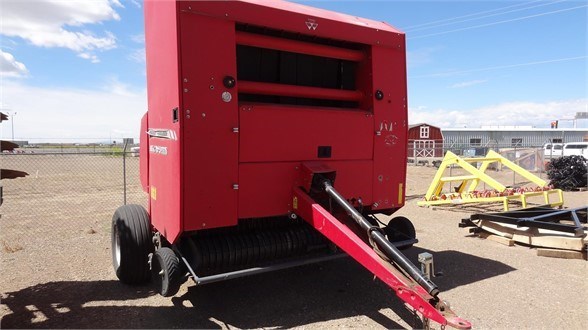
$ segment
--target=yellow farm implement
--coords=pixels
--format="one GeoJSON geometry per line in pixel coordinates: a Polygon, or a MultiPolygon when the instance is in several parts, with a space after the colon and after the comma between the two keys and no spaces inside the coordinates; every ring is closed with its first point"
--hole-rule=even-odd
{"type": "Polygon", "coordinates": [[[527,207],[529,197],[543,196],[544,204],[553,207],[563,206],[563,194],[561,190],[548,186],[547,182],[493,151],[489,151],[484,158],[461,158],[448,150],[425,196],[425,200],[416,203],[421,206],[448,205],[474,203],[491,203],[502,202],[505,212],[509,210],[509,201],[519,201],[523,208],[527,207]],[[537,186],[535,187],[509,188],[490,176],[486,171],[494,164],[498,164],[511,170],[537,186]],[[456,176],[444,176],[447,168],[458,166],[468,174],[456,176]],[[444,192],[445,183],[453,183],[457,185],[452,192],[444,192]],[[481,182],[493,189],[476,190],[481,182]],[[551,195],[557,195],[558,200],[553,202],[549,199],[551,195]],[[480,167],[472,165],[476,162],[480,167]]]}

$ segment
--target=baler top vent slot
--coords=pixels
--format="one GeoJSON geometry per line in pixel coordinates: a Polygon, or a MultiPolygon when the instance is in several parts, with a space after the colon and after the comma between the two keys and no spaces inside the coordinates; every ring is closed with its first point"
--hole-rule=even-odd
{"type": "Polygon", "coordinates": [[[366,58],[360,45],[284,32],[246,26],[237,25],[237,70],[240,102],[254,102],[308,106],[321,106],[341,108],[358,108],[364,94],[356,90],[357,63],[366,58]]]}

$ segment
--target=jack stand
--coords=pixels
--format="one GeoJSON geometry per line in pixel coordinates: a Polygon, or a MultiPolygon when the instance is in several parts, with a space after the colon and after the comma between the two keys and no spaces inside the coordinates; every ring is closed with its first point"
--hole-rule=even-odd
{"type": "Polygon", "coordinates": [[[426,278],[431,279],[434,275],[434,267],[433,256],[432,254],[427,252],[423,252],[418,255],[418,261],[421,265],[421,271],[425,276],[426,278]]]}

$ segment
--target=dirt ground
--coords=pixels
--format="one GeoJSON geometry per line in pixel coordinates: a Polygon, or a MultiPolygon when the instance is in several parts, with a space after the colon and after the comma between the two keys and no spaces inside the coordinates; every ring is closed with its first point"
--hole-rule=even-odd
{"type": "MultiPolygon", "coordinates": [[[[394,293],[350,258],[201,286],[187,282],[173,299],[154,295],[149,286],[131,287],[118,282],[111,266],[110,220],[114,209],[122,203],[122,174],[120,157],[74,156],[13,156],[0,159],[2,167],[24,170],[31,174],[25,178],[3,181],[5,202],[0,209],[1,302],[0,306],[1,328],[332,328],[411,328],[415,323],[394,293]]],[[[396,214],[411,218],[417,229],[418,244],[405,252],[415,264],[419,253],[429,250],[434,256],[435,270],[444,274],[433,279],[442,291],[441,295],[461,317],[471,321],[475,328],[488,329],[520,328],[537,329],[588,329],[588,274],[586,261],[538,257],[534,249],[521,246],[509,247],[471,236],[466,229],[458,228],[459,220],[472,214],[473,208],[422,208],[415,205],[424,194],[436,170],[432,167],[408,166],[407,205],[396,214]]],[[[129,202],[145,202],[137,178],[137,159],[129,159],[129,202]]],[[[565,206],[572,207],[587,205],[588,192],[565,192],[565,206]]],[[[523,181],[510,173],[501,172],[502,182],[514,181],[517,185],[523,181]]]]}

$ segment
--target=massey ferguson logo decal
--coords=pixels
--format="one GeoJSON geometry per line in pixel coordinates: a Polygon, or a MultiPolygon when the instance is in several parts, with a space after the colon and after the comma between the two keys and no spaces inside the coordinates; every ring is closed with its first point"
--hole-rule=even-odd
{"type": "Polygon", "coordinates": [[[380,131],[393,131],[393,127],[392,123],[388,123],[386,120],[380,123],[380,131]]]}
{"type": "Polygon", "coordinates": [[[318,26],[318,23],[313,19],[307,19],[306,24],[307,28],[310,30],[316,30],[318,26]]]}

